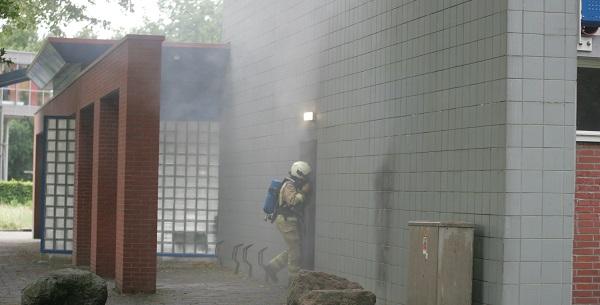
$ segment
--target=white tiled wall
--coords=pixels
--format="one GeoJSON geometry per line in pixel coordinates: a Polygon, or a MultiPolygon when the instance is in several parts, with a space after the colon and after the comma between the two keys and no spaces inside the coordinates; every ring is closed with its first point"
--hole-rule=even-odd
{"type": "Polygon", "coordinates": [[[509,23],[507,41],[508,45],[507,122],[506,219],[504,262],[504,281],[503,304],[571,304],[571,268],[573,221],[575,151],[576,85],[577,70],[576,56],[578,12],[578,1],[551,0],[541,1],[510,1],[507,12],[509,23]]]}
{"type": "Polygon", "coordinates": [[[574,181],[575,57],[575,0],[466,0],[432,1],[396,0],[258,1],[225,1],[225,41],[232,43],[228,98],[224,106],[222,138],[222,185],[219,234],[228,248],[237,243],[254,243],[269,247],[268,258],[284,247],[275,227],[260,222],[260,206],[270,179],[285,175],[289,162],[299,157],[303,139],[318,139],[316,268],[356,280],[378,295],[378,304],[405,304],[407,222],[411,220],[463,220],[477,224],[473,292],[474,304],[570,304],[570,251],[574,181]],[[317,120],[313,126],[299,121],[304,110],[316,110],[317,120]]]}

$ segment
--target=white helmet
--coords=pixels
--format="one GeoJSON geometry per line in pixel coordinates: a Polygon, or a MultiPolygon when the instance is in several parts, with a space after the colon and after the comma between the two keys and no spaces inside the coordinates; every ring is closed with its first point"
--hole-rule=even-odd
{"type": "Polygon", "coordinates": [[[298,161],[292,164],[290,171],[290,175],[293,177],[301,179],[306,179],[306,178],[312,171],[311,167],[310,166],[307,162],[302,161],[298,161]]]}

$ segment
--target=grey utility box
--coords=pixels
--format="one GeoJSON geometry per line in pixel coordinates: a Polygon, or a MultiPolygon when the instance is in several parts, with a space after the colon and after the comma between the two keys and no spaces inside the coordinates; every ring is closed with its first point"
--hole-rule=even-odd
{"type": "Polygon", "coordinates": [[[471,305],[472,280],[473,248],[474,229],[472,224],[456,222],[436,222],[417,221],[409,223],[410,242],[409,247],[408,281],[407,285],[408,291],[408,305],[471,305]]]}

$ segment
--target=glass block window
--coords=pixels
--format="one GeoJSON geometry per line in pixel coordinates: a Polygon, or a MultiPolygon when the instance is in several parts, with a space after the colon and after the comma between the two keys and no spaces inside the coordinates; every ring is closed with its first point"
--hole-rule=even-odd
{"type": "Polygon", "coordinates": [[[209,121],[191,122],[161,121],[160,133],[159,189],[157,241],[158,253],[164,255],[211,255],[215,253],[216,233],[216,225],[218,206],[218,182],[219,148],[218,144],[219,134],[218,123],[209,121]]]}
{"type": "Polygon", "coordinates": [[[67,118],[48,118],[46,122],[46,149],[45,188],[43,201],[44,225],[44,231],[42,243],[42,250],[52,252],[72,251],[74,204],[74,178],[75,156],[75,120],[67,118]]]}

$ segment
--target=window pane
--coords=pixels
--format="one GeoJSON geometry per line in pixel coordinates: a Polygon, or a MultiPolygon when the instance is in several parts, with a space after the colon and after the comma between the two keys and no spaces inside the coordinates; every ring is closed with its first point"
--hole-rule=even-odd
{"type": "Polygon", "coordinates": [[[36,94],[37,104],[35,105],[42,105],[44,102],[44,92],[42,91],[37,91],[36,94]]]}
{"type": "Polygon", "coordinates": [[[577,95],[577,130],[600,131],[600,120],[598,119],[600,116],[600,69],[588,68],[578,68],[577,95]]]}
{"type": "Polygon", "coordinates": [[[8,88],[3,88],[3,101],[9,101],[14,102],[16,99],[16,89],[15,91],[14,87],[6,87],[8,88]]]}
{"type": "Polygon", "coordinates": [[[24,105],[28,105],[29,103],[29,93],[31,92],[23,90],[25,91],[18,91],[18,102],[24,104],[24,105]]]}
{"type": "Polygon", "coordinates": [[[21,91],[22,90],[27,90],[27,92],[30,88],[30,86],[29,82],[19,82],[21,83],[17,83],[16,86],[17,90],[21,91]]]}

